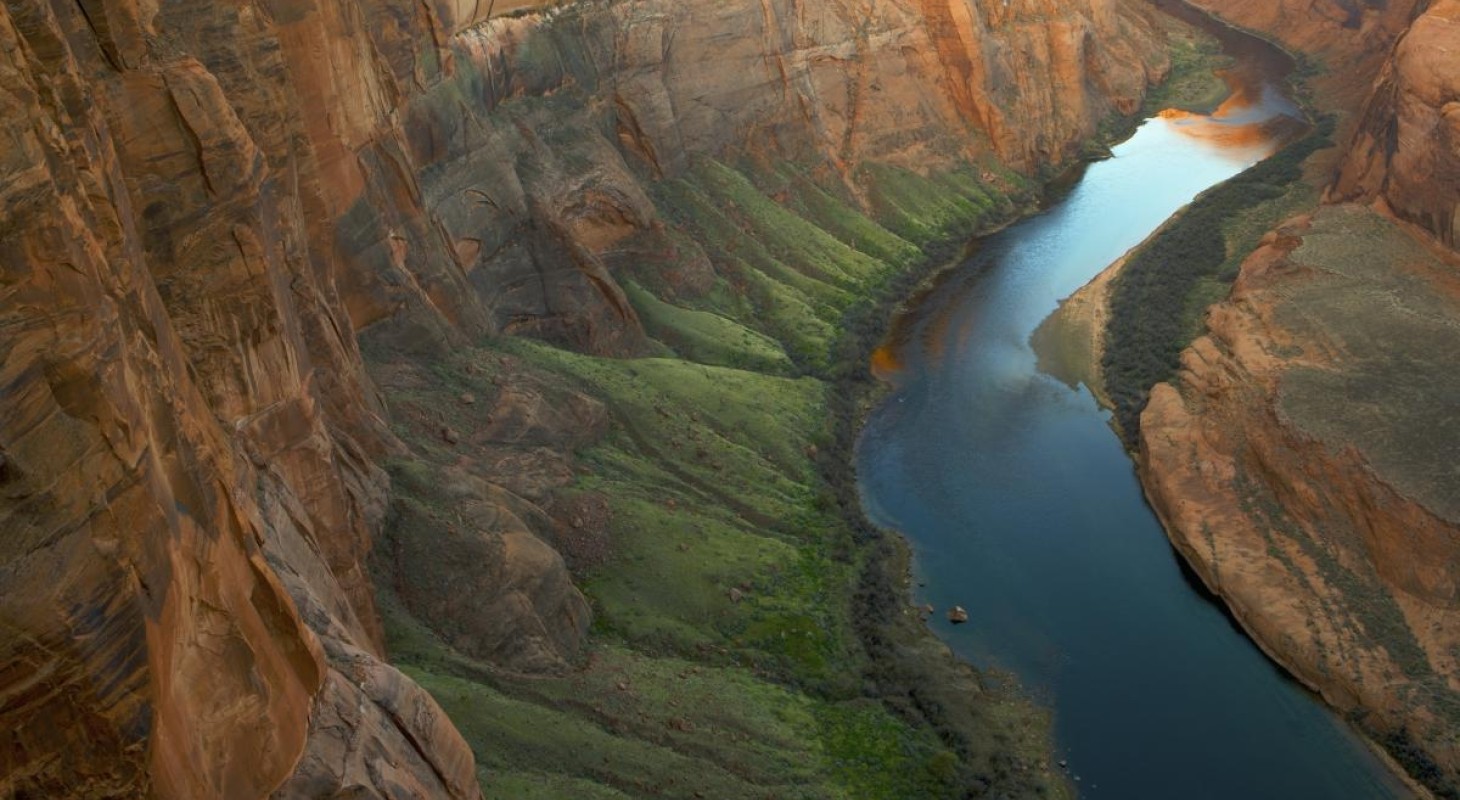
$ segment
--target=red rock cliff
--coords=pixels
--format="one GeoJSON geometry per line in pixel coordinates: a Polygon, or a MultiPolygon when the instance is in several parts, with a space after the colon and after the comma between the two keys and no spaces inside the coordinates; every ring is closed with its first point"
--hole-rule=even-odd
{"type": "Polygon", "coordinates": [[[1420,225],[1450,247],[1460,246],[1460,127],[1460,15],[1460,1],[1434,0],[1401,38],[1379,76],[1348,150],[1339,176],[1329,195],[1332,199],[1368,202],[1380,199],[1397,216],[1420,225]]]}
{"type": "Polygon", "coordinates": [[[1284,225],[1246,259],[1230,297],[1208,310],[1208,333],[1185,351],[1177,380],[1156,386],[1141,420],[1139,467],[1147,493],[1177,547],[1265,649],[1388,748],[1413,775],[1446,797],[1460,781],[1460,517],[1453,454],[1459,443],[1450,377],[1460,305],[1455,242],[1460,60],[1455,55],[1457,4],[1449,0],[1427,3],[1307,4],[1209,0],[1219,12],[1331,61],[1346,59],[1359,66],[1344,73],[1351,91],[1328,91],[1323,101],[1355,114],[1326,200],[1368,203],[1325,206],[1284,225]]]}
{"type": "MultiPolygon", "coordinates": [[[[5,402],[0,417],[0,725],[13,732],[0,747],[0,793],[21,795],[206,797],[305,796],[478,796],[471,752],[430,696],[386,663],[365,559],[386,511],[389,482],[377,464],[403,447],[388,433],[356,339],[364,334],[397,353],[425,355],[461,336],[519,332],[603,355],[636,352],[644,336],[612,273],[615,244],[663,236],[643,186],[647,177],[676,173],[698,154],[757,153],[826,167],[852,183],[856,165],[872,160],[920,168],[989,154],[1026,171],[1068,157],[1108,111],[1131,110],[1166,65],[1145,11],[1124,0],[928,0],[915,4],[630,2],[584,5],[486,21],[523,3],[260,0],[240,3],[6,0],[0,4],[0,368],[5,402]]],[[[534,645],[492,651],[507,663],[535,669],[569,657],[586,623],[586,608],[555,553],[514,525],[512,548],[491,550],[544,590],[483,600],[507,633],[534,645]]]]}
{"type": "Polygon", "coordinates": [[[1140,471],[1147,493],[1178,549],[1268,653],[1399,754],[1423,752],[1433,763],[1407,762],[1406,767],[1453,787],[1460,753],[1460,508],[1455,504],[1457,475],[1449,455],[1460,436],[1451,414],[1454,385],[1448,374],[1460,304],[1455,258],[1419,244],[1374,212],[1353,206],[1332,206],[1283,228],[1247,260],[1231,297],[1208,312],[1208,332],[1185,352],[1177,381],[1157,385],[1141,418],[1140,471]]]}
{"type": "Polygon", "coordinates": [[[385,482],[367,452],[380,448],[372,396],[322,252],[328,223],[320,183],[297,151],[308,149],[277,40],[260,11],[8,3],[0,7],[4,81],[3,286],[5,409],[0,425],[3,549],[3,713],[10,736],[0,753],[4,792],[45,796],[261,796],[295,772],[321,790],[355,783],[396,786],[433,795],[475,793],[470,752],[430,698],[381,661],[379,626],[362,560],[382,513],[385,482]],[[227,37],[209,27],[232,22],[227,37]]]}

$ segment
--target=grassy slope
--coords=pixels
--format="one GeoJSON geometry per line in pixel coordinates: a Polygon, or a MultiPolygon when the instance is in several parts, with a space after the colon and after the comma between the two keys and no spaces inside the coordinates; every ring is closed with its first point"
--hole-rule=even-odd
{"type": "Polygon", "coordinates": [[[1148,93],[1143,103],[1143,117],[1152,115],[1164,109],[1173,108],[1204,114],[1213,112],[1228,96],[1228,87],[1213,71],[1231,65],[1231,59],[1221,53],[1221,45],[1209,35],[1171,20],[1167,30],[1167,37],[1170,44],[1171,68],[1168,80],[1148,93]]]}
{"type": "MultiPolygon", "coordinates": [[[[597,614],[592,642],[578,670],[556,677],[511,676],[454,651],[411,615],[387,588],[381,598],[392,658],[438,698],[474,747],[487,796],[558,798],[675,797],[899,798],[955,796],[995,789],[1017,796],[1057,796],[1064,788],[1046,769],[1048,718],[1010,692],[987,690],[906,610],[898,548],[847,521],[857,513],[849,474],[827,482],[828,452],[845,461],[856,413],[832,375],[861,373],[857,358],[880,330],[870,296],[897,291],[926,259],[922,246],[1008,218],[1027,197],[1024,182],[1001,176],[1001,189],[984,185],[973,166],[931,179],[891,167],[870,167],[862,178],[885,226],[856,211],[838,193],[789,167],[741,168],[706,160],[685,176],[654,187],[664,216],[710,251],[720,283],[701,297],[664,302],[651,285],[630,284],[628,295],[669,357],[622,360],[591,358],[527,340],[499,339],[455,352],[436,368],[437,384],[408,402],[447,409],[463,391],[490,397],[496,366],[505,356],[545,383],[569,386],[605,402],[612,420],[610,433],[577,455],[578,480],[567,492],[602,495],[611,507],[606,560],[577,574],[597,614]]],[[[451,454],[432,442],[413,442],[427,463],[398,464],[397,490],[416,512],[449,518],[452,510],[431,486],[451,454]]]]}
{"type": "MultiPolygon", "coordinates": [[[[1032,187],[996,164],[971,164],[928,177],[887,165],[865,165],[855,178],[872,215],[859,214],[842,184],[783,165],[704,162],[650,191],[673,236],[694,240],[710,254],[718,277],[712,289],[694,298],[655,283],[654,270],[637,271],[625,291],[666,357],[625,361],[593,359],[525,341],[497,340],[457,351],[435,367],[436,384],[405,400],[445,414],[443,421],[466,431],[452,410],[462,392],[491,397],[495,367],[506,356],[543,383],[575,387],[606,402],[612,419],[610,433],[576,456],[577,481],[566,493],[606,497],[612,509],[604,555],[579,566],[575,577],[593,602],[596,628],[581,662],[568,675],[531,677],[505,673],[454,651],[407,611],[390,590],[392,575],[377,580],[392,658],[436,697],[473,746],[486,796],[553,798],[695,797],[878,798],[1065,795],[1070,788],[1048,768],[1049,716],[1008,689],[982,681],[928,633],[919,615],[904,607],[907,551],[860,516],[850,453],[871,386],[865,359],[881,336],[889,302],[906,295],[926,266],[941,263],[936,247],[1013,217],[1028,207],[1032,187]]],[[[449,501],[432,489],[454,454],[434,441],[411,441],[419,460],[396,465],[399,501],[439,523],[452,517],[449,501]]],[[[1200,106],[1211,93],[1210,77],[1193,66],[1212,55],[1195,44],[1177,53],[1173,92],[1200,106]]]]}

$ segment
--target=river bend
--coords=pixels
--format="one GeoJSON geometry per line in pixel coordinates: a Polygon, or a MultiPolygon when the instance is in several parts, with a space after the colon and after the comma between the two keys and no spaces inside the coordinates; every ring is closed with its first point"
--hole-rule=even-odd
{"type": "Polygon", "coordinates": [[[864,503],[875,522],[903,532],[915,547],[920,599],[940,609],[932,623],[957,652],[981,667],[1007,670],[1055,712],[1057,745],[1084,797],[1220,799],[1293,798],[1377,798],[1405,796],[1402,787],[1330,711],[1273,665],[1183,573],[1107,420],[1087,391],[1068,387],[1039,371],[1028,341],[1035,327],[1066,297],[1150,233],[1195,195],[1272,153],[1278,119],[1299,114],[1277,88],[1261,44],[1249,42],[1233,78],[1234,98],[1212,117],[1173,114],[1151,118],[1108,159],[1092,165],[1065,198],[1044,212],[983,241],[975,254],[917,298],[894,326],[895,334],[877,360],[895,389],[869,419],[858,448],[858,466],[864,503]],[[956,603],[969,609],[971,622],[954,628],[941,615],[956,603]]]}

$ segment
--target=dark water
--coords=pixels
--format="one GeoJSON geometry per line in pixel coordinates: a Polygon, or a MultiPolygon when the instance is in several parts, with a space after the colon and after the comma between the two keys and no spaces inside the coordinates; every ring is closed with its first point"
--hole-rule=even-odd
{"type": "Polygon", "coordinates": [[[1407,796],[1402,787],[1326,707],[1279,671],[1186,577],[1141,493],[1130,462],[1091,396],[1038,372],[1028,340],[1035,327],[1067,296],[1145,236],[1194,195],[1273,152],[1282,117],[1298,113],[1270,82],[1289,65],[1270,48],[1232,33],[1234,98],[1214,118],[1172,115],[1150,119],[1107,160],[1094,165],[1058,205],[983,242],[979,252],[924,294],[895,326],[896,333],[882,359],[896,392],[871,416],[859,447],[859,468],[865,505],[875,521],[906,533],[917,551],[922,600],[940,608],[933,624],[955,650],[978,665],[1007,669],[1055,711],[1058,745],[1085,798],[1379,798],[1407,796]],[[956,603],[968,608],[972,622],[956,628],[943,621],[942,610],[956,603]]]}

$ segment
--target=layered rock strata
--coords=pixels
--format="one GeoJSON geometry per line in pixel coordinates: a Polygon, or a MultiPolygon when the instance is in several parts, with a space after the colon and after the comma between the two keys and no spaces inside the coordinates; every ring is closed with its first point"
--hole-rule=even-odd
{"type": "MultiPolygon", "coordinates": [[[[927,0],[919,4],[601,2],[534,11],[525,3],[280,0],[224,4],[9,0],[0,5],[0,366],[5,402],[0,413],[0,635],[0,723],[12,733],[0,750],[0,794],[81,796],[478,796],[472,752],[429,695],[386,663],[366,560],[390,502],[383,462],[408,451],[389,431],[357,339],[365,335],[386,361],[411,362],[480,335],[523,334],[603,356],[641,353],[648,341],[614,273],[639,253],[675,251],[644,186],[710,153],[792,160],[832,176],[857,197],[857,166],[874,160],[920,170],[990,156],[1029,172],[1069,157],[1104,114],[1132,110],[1166,65],[1145,11],[1125,0],[927,0]]],[[[445,547],[457,562],[489,561],[501,581],[474,581],[471,604],[437,586],[408,586],[402,596],[459,646],[512,669],[561,669],[582,641],[588,609],[543,533],[530,493],[462,477],[472,529],[445,547]]],[[[500,440],[520,441],[554,412],[527,386],[502,405],[500,440]]],[[[595,419],[591,398],[569,401],[570,422],[595,419]]],[[[522,472],[510,465],[492,474],[502,484],[522,472]]]]}
{"type": "Polygon", "coordinates": [[[1406,30],[1416,15],[1430,0],[1277,0],[1271,3],[1260,0],[1192,0],[1192,4],[1241,28],[1262,33],[1290,49],[1328,63],[1337,82],[1366,81],[1386,56],[1394,41],[1406,30]]]}

